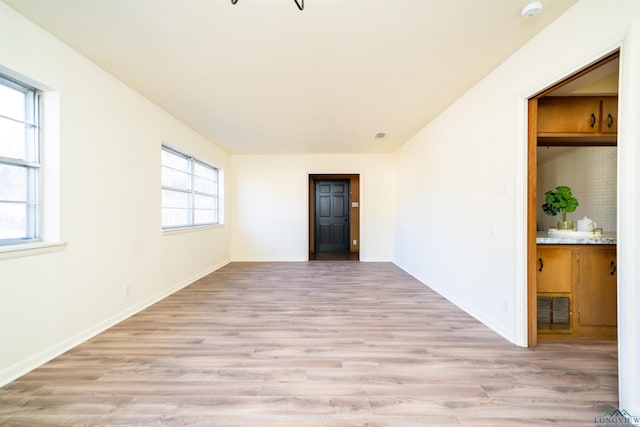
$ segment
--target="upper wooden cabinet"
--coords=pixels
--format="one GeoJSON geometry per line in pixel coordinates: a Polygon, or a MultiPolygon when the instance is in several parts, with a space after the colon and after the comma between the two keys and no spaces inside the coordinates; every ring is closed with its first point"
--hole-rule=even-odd
{"type": "Polygon", "coordinates": [[[604,133],[617,133],[617,129],[618,105],[618,97],[610,96],[612,97],[602,97],[602,122],[601,131],[604,133]]]}
{"type": "Polygon", "coordinates": [[[586,138],[615,136],[617,132],[617,96],[586,96],[558,97],[548,96],[538,99],[538,108],[537,127],[538,137],[558,137],[562,138],[581,137],[586,138]]]}

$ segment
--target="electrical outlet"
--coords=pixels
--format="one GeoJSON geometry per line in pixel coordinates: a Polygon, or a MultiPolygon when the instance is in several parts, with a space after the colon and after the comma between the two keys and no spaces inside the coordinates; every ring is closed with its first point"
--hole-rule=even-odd
{"type": "Polygon", "coordinates": [[[357,240],[353,240],[353,245],[356,246],[357,244],[357,240]]]}
{"type": "Polygon", "coordinates": [[[123,290],[123,296],[125,297],[129,297],[130,293],[130,285],[124,285],[123,290]]]}

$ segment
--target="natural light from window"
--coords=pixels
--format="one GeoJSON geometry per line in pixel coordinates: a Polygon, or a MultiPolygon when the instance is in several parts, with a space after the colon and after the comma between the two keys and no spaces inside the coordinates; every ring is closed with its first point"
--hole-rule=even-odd
{"type": "Polygon", "coordinates": [[[0,244],[11,244],[29,242],[40,238],[40,188],[39,93],[35,89],[0,75],[0,244]]]}
{"type": "Polygon", "coordinates": [[[162,150],[162,228],[166,229],[216,224],[219,223],[218,177],[219,177],[218,169],[199,160],[163,145],[162,150]]]}

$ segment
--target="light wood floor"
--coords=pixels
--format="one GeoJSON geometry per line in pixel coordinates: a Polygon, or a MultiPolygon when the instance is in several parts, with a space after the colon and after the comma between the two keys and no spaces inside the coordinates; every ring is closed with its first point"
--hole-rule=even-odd
{"type": "Polygon", "coordinates": [[[298,426],[516,426],[525,425],[594,426],[593,418],[618,405],[616,344],[612,342],[570,343],[546,343],[535,349],[524,349],[509,343],[390,263],[314,262],[298,263],[231,264],[127,320],[16,381],[0,389],[0,425],[30,426],[97,425],[121,425],[298,426]]]}

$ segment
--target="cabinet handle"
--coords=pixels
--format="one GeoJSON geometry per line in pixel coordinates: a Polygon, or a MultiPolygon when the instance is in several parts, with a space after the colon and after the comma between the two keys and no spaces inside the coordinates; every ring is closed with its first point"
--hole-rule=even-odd
{"type": "Polygon", "coordinates": [[[614,121],[613,117],[610,112],[608,115],[608,120],[607,124],[608,128],[612,128],[613,122],[614,121]]]}
{"type": "Polygon", "coordinates": [[[616,265],[615,261],[612,260],[610,264],[611,268],[610,275],[613,276],[616,272],[616,265]]]}
{"type": "Polygon", "coordinates": [[[542,272],[543,268],[543,261],[541,257],[538,260],[540,266],[538,270],[540,272],[542,272]]]}
{"type": "Polygon", "coordinates": [[[591,120],[590,127],[593,128],[594,128],[595,125],[597,120],[595,115],[593,112],[591,115],[591,120]]]}

